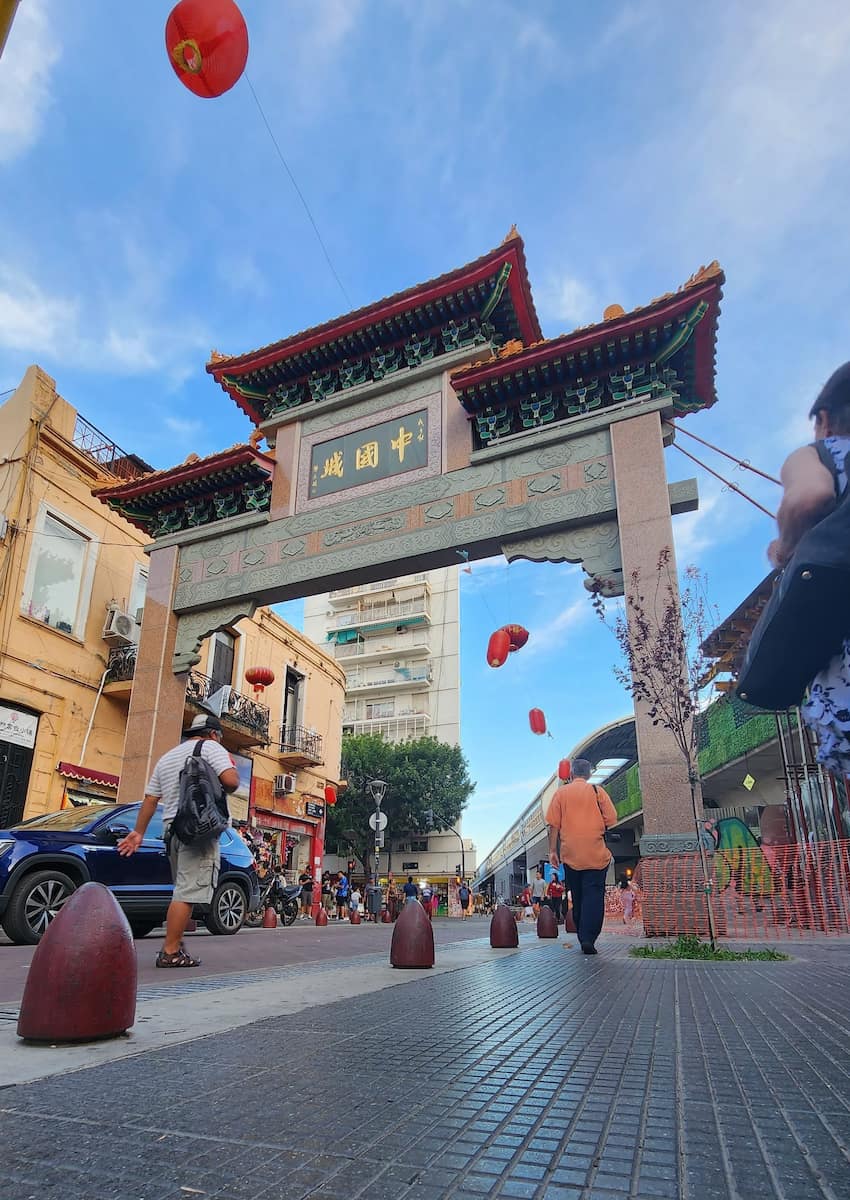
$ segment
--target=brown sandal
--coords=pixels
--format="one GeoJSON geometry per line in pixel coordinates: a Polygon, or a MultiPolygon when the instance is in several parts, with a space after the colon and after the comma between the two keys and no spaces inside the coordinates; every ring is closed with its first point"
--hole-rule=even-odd
{"type": "Polygon", "coordinates": [[[195,959],[182,948],[175,953],[171,954],[161,950],[156,959],[155,966],[159,968],[187,968],[201,966],[201,960],[195,959]]]}

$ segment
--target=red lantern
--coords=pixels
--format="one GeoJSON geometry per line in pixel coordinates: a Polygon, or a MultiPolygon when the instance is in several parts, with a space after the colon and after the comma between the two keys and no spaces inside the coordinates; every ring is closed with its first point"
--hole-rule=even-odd
{"type": "Polygon", "coordinates": [[[178,78],[194,94],[205,98],[218,97],[234,86],[244,71],[248,53],[248,33],[244,18],[234,0],[179,0],[169,16],[165,33],[166,46],[171,64],[178,78]]]}
{"type": "Polygon", "coordinates": [[[245,678],[247,682],[253,685],[254,692],[258,695],[263,692],[264,688],[271,685],[275,679],[274,671],[268,667],[258,666],[249,668],[245,673],[245,678]]]}
{"type": "Polygon", "coordinates": [[[334,806],[337,801],[337,793],[335,788],[331,785],[326,785],[324,789],[325,802],[330,807],[334,806]]]}
{"type": "Polygon", "coordinates": [[[529,720],[531,731],[536,734],[541,735],[546,733],[546,721],[544,713],[538,708],[532,708],[529,713],[529,720]]]}
{"type": "Polygon", "coordinates": [[[504,631],[508,633],[510,641],[510,651],[513,652],[523,647],[529,639],[529,633],[525,628],[517,624],[509,624],[502,627],[504,631]]]}
{"type": "Polygon", "coordinates": [[[571,763],[569,759],[565,758],[560,760],[558,768],[558,779],[564,782],[568,781],[571,775],[571,763]]]}
{"type": "Polygon", "coordinates": [[[511,649],[509,634],[503,629],[499,629],[490,636],[487,651],[487,661],[490,667],[500,667],[506,661],[511,649]]]}

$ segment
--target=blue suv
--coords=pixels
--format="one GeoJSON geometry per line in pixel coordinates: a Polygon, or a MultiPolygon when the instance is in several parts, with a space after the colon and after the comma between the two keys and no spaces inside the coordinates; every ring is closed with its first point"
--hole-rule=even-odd
{"type": "MultiPolygon", "coordinates": [[[[135,937],[144,937],[163,922],[172,894],[172,879],[162,834],[162,809],[158,808],[136,853],[126,859],[117,853],[116,842],[134,828],[140,804],[76,807],[33,818],[0,833],[0,923],[11,941],[21,944],[36,944],[69,895],[86,881],[98,881],[110,889],[127,916],[135,937]]],[[[221,869],[211,905],[198,908],[197,914],[212,934],[236,934],[243,925],[246,914],[259,906],[259,886],[252,855],[239,834],[229,828],[221,836],[221,869]]]]}

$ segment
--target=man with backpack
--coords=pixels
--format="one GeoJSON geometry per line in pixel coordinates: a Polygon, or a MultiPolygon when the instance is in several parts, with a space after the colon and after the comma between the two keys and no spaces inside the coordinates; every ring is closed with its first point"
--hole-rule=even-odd
{"type": "Polygon", "coordinates": [[[462,912],[462,920],[467,919],[470,914],[471,894],[470,890],[465,881],[462,881],[458,890],[458,897],[462,912]]]}
{"type": "Polygon", "coordinates": [[[195,967],[201,964],[184,949],[182,939],[195,905],[210,905],[218,878],[222,822],[227,825],[226,793],[234,792],[239,785],[238,773],[229,754],[221,744],[223,726],[215,715],[203,713],[196,716],[184,734],[188,740],[165,753],[154,767],[134,829],[117,843],[118,854],[131,856],[141,845],[146,829],[160,802],[163,806],[164,837],[169,856],[174,887],[167,914],[165,940],[156,960],[156,967],[169,968],[195,967]],[[181,832],[180,838],[174,829],[175,825],[181,832]]]}

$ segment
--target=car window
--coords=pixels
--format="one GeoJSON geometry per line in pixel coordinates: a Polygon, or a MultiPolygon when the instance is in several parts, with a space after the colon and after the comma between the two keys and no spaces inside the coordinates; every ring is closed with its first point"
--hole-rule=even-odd
{"type": "Polygon", "coordinates": [[[62,832],[67,832],[83,830],[91,826],[102,813],[105,806],[98,804],[91,805],[87,804],[33,817],[12,827],[14,829],[41,829],[62,832]]]}

